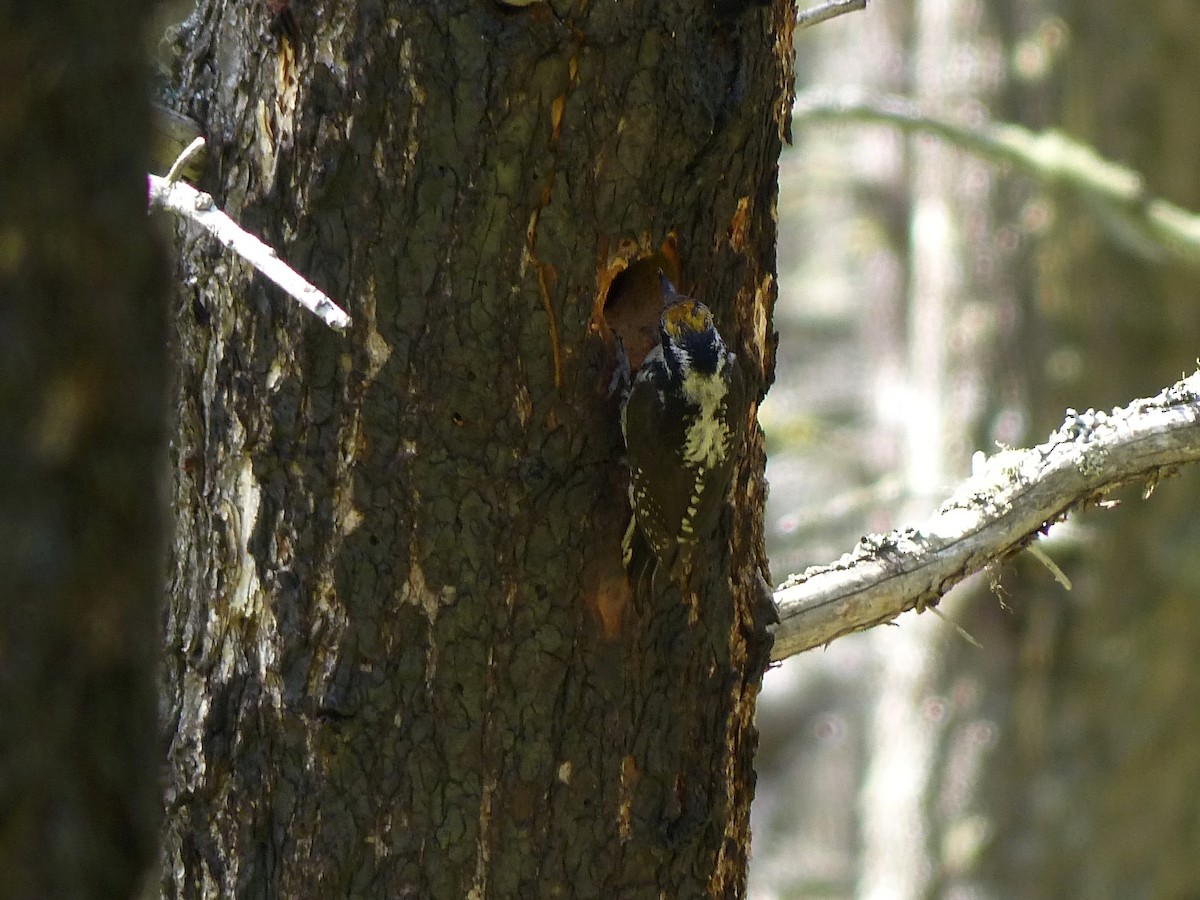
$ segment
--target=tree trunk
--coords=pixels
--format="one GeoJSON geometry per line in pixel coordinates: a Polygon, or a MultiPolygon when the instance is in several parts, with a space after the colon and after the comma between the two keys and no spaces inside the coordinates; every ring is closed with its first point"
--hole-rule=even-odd
{"type": "Polygon", "coordinates": [[[774,211],[778,152],[789,122],[792,6],[716,11],[707,3],[539,4],[517,10],[489,2],[389,5],[340,0],[271,17],[264,4],[205,2],[183,31],[182,92],[209,134],[217,200],[350,311],[355,323],[347,337],[330,332],[203,239],[190,238],[179,264],[188,287],[177,311],[179,433],[174,450],[177,521],[164,693],[171,741],[162,887],[168,896],[606,897],[738,896],[744,888],[757,688],[766,661],[761,613],[763,441],[754,422],[742,449],[731,512],[712,541],[710,575],[692,595],[632,593],[619,565],[626,483],[603,306],[612,293],[636,290],[624,268],[645,257],[682,271],[681,287],[710,305],[757,399],[773,373],[774,211]]]}
{"type": "Polygon", "coordinates": [[[139,888],[153,859],[159,810],[154,691],[165,528],[160,483],[166,438],[164,269],[145,210],[150,119],[139,37],[150,3],[124,0],[103,4],[46,0],[36,4],[6,4],[0,15],[0,399],[0,898],[128,898],[139,888]]]}

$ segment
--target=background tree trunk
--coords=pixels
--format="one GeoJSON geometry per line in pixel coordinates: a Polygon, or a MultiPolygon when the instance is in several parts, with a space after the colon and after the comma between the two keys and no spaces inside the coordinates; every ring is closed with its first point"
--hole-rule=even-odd
{"type": "Polygon", "coordinates": [[[132,0],[97,3],[50,1],[5,5],[0,14],[0,401],[0,898],[129,898],[143,882],[154,853],[159,803],[154,691],[165,528],[160,484],[166,439],[164,265],[153,240],[145,203],[150,120],[140,34],[151,4],[132,0]]]}
{"type": "Polygon", "coordinates": [[[712,306],[757,399],[773,372],[774,208],[779,141],[788,128],[793,7],[785,3],[717,15],[709,3],[537,4],[519,11],[483,2],[376,4],[346,0],[293,8],[295,27],[276,27],[261,3],[204,3],[181,32],[180,93],[211,139],[210,169],[219,202],[348,308],[356,324],[347,338],[325,330],[201,238],[179,260],[187,290],[177,313],[179,433],[174,455],[177,512],[164,694],[171,740],[162,890],[169,896],[606,897],[737,896],[744,887],[757,687],[765,661],[758,608],[764,456],[761,433],[752,427],[736,480],[734,511],[713,541],[714,573],[694,597],[631,597],[620,571],[625,476],[600,309],[617,274],[637,257],[682,262],[682,287],[712,306]]]}
{"type": "MultiPolygon", "coordinates": [[[[1197,503],[1200,481],[1194,469],[1170,480],[1145,503],[1135,488],[1121,493],[1122,507],[1092,524],[1090,552],[1069,570],[1077,585],[1070,597],[1046,597],[1026,685],[1036,677],[1047,682],[1024,713],[1027,749],[1016,776],[1028,792],[1025,809],[1039,836],[1034,857],[1023,846],[1022,863],[1036,862],[1040,898],[1075,893],[1097,898],[1182,897],[1200,895],[1200,822],[1194,801],[1200,789],[1200,671],[1194,662],[1200,641],[1197,503]]],[[[1036,421],[1048,429],[1062,406],[1107,408],[1155,390],[1195,367],[1200,339],[1195,270],[1160,259],[1109,223],[1088,218],[1071,206],[1056,218],[1039,265],[1044,281],[1042,309],[1053,344],[1036,421]]],[[[1192,210],[1200,209],[1196,148],[1200,143],[1200,6],[1164,0],[1099,16],[1089,5],[1068,0],[1061,7],[1071,46],[1062,63],[1056,114],[1063,129],[1144,175],[1148,190],[1192,210]]]]}

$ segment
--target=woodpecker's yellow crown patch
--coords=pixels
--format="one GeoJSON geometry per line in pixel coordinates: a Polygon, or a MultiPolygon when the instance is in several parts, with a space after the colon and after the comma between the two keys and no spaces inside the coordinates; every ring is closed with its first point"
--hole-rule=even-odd
{"type": "Polygon", "coordinates": [[[713,328],[713,319],[710,310],[703,304],[692,299],[685,299],[667,306],[662,315],[663,327],[674,338],[680,338],[685,332],[701,333],[713,328]]]}

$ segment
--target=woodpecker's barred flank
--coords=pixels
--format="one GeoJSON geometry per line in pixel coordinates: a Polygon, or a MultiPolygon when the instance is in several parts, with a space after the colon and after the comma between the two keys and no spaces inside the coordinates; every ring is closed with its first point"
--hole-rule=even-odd
{"type": "Polygon", "coordinates": [[[633,380],[622,406],[622,424],[630,476],[629,494],[633,515],[623,543],[625,566],[630,568],[636,529],[640,530],[660,566],[676,578],[689,566],[695,550],[715,529],[728,492],[747,412],[744,384],[734,354],[728,350],[714,324],[712,314],[704,304],[682,295],[662,276],[665,304],[659,323],[660,343],[647,355],[633,380]]]}

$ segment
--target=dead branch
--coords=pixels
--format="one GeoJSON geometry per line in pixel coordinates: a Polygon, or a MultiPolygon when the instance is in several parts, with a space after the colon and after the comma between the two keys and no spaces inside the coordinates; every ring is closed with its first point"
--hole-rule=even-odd
{"type": "Polygon", "coordinates": [[[776,661],[826,643],[841,635],[891,621],[905,611],[933,606],[950,588],[972,574],[1019,551],[1073,511],[1097,502],[1116,486],[1143,480],[1152,489],[1159,476],[1181,465],[1200,460],[1200,371],[1153,396],[1109,412],[1069,410],[1065,421],[1047,442],[1026,450],[1005,450],[990,457],[923,526],[863,537],[856,548],[831,565],[811,567],[774,593],[781,620],[775,631],[773,657],[776,661]]]}

